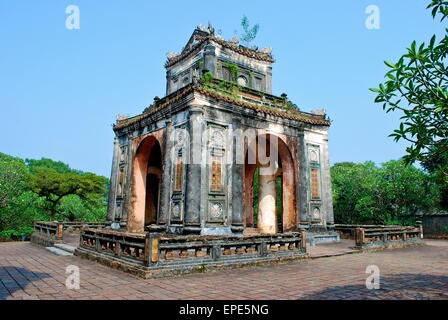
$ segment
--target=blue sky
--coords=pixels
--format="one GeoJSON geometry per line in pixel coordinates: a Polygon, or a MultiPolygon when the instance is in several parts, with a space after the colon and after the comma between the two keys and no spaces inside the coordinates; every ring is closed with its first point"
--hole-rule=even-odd
{"type": "Polygon", "coordinates": [[[240,19],[245,13],[251,23],[260,23],[260,32],[252,44],[261,47],[272,46],[276,62],[273,69],[273,93],[279,95],[284,92],[303,110],[326,109],[333,122],[330,132],[330,163],[345,161],[361,162],[371,160],[380,163],[403,156],[405,145],[394,143],[387,135],[398,126],[399,114],[386,114],[379,105],[373,104],[374,94],[367,89],[376,86],[382,81],[386,70],[383,60],[396,61],[413,40],[428,41],[433,34],[441,35],[444,25],[434,20],[425,8],[429,1],[416,0],[266,1],[183,1],[43,0],[0,0],[0,152],[24,158],[36,158],[47,157],[65,162],[75,168],[109,176],[112,157],[113,139],[112,125],[117,114],[137,115],[152,102],[154,96],[165,96],[165,71],[163,65],[168,51],[180,51],[198,24],[207,25],[208,21],[227,39],[241,31],[240,19]],[[65,27],[66,7],[73,4],[80,8],[80,30],[69,30],[65,27]],[[366,7],[372,4],[380,8],[380,30],[369,30],[365,27],[366,7]]]}

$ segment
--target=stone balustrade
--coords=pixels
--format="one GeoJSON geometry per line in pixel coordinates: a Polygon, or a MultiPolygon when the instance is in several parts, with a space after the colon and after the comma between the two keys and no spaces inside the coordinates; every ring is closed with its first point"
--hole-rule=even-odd
{"type": "Polygon", "coordinates": [[[34,221],[34,231],[30,238],[31,242],[42,245],[47,246],[52,246],[56,243],[61,243],[64,239],[64,233],[69,232],[77,232],[84,228],[105,228],[110,226],[112,222],[83,222],[77,221],[73,222],[43,221],[34,221]]]}
{"type": "Polygon", "coordinates": [[[362,249],[389,247],[399,247],[408,245],[421,243],[423,238],[422,227],[396,227],[374,228],[367,229],[365,228],[355,228],[355,240],[356,246],[362,249]]]}
{"type": "Polygon", "coordinates": [[[261,235],[245,237],[221,236],[170,236],[154,233],[131,233],[108,230],[82,228],[80,235],[80,247],[75,251],[76,255],[102,263],[144,277],[169,275],[190,272],[203,269],[208,267],[231,266],[279,260],[300,258],[306,256],[306,236],[301,233],[297,233],[270,235],[261,235]]]}
{"type": "Polygon", "coordinates": [[[60,222],[56,222],[34,221],[34,231],[30,238],[31,242],[41,245],[48,246],[52,246],[56,243],[62,242],[63,236],[63,224],[60,222]]]}

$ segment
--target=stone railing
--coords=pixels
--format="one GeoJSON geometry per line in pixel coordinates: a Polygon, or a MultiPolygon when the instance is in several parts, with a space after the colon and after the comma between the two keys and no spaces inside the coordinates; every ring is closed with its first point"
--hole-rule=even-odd
{"type": "Polygon", "coordinates": [[[64,239],[64,235],[68,232],[77,232],[84,228],[103,228],[111,226],[111,222],[62,222],[54,221],[50,222],[42,221],[34,221],[34,231],[30,238],[31,242],[42,245],[47,246],[52,246],[56,243],[61,243],[64,239]]]}
{"type": "Polygon", "coordinates": [[[107,227],[111,225],[111,222],[82,222],[76,221],[74,222],[62,222],[64,231],[79,232],[82,227],[93,228],[102,228],[107,227]]]}
{"type": "Polygon", "coordinates": [[[356,228],[355,233],[355,242],[357,247],[362,249],[386,247],[399,247],[407,245],[421,243],[423,236],[421,225],[420,227],[396,227],[374,228],[356,228]]]}
{"type": "Polygon", "coordinates": [[[372,225],[350,224],[335,224],[334,226],[334,230],[340,234],[341,239],[348,239],[355,240],[355,236],[356,230],[357,229],[361,228],[366,230],[377,229],[388,230],[390,229],[403,228],[402,226],[390,225],[372,225]]]}
{"type": "Polygon", "coordinates": [[[112,256],[131,262],[143,265],[148,261],[147,248],[148,250],[146,235],[128,233],[88,228],[82,228],[80,232],[80,239],[79,248],[85,249],[99,253],[112,256]]]}
{"type": "Polygon", "coordinates": [[[157,233],[136,234],[106,230],[82,228],[80,235],[80,247],[75,251],[75,255],[94,260],[107,265],[145,277],[169,275],[194,271],[210,267],[238,265],[298,258],[306,256],[306,236],[300,233],[282,234],[271,236],[256,236],[242,237],[220,236],[178,236],[168,237],[157,233]]]}
{"type": "Polygon", "coordinates": [[[34,231],[30,238],[31,242],[42,245],[47,246],[53,246],[55,243],[62,242],[63,236],[63,224],[60,222],[54,222],[34,221],[34,231]]]}

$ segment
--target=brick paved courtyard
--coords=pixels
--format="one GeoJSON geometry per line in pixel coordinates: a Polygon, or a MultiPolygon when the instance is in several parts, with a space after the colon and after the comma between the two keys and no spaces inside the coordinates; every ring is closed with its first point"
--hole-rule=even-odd
{"type": "MultiPolygon", "coordinates": [[[[26,242],[0,243],[0,299],[173,299],[372,299],[448,299],[448,241],[440,240],[427,240],[425,246],[388,250],[376,252],[348,254],[267,266],[251,267],[167,278],[143,280],[89,261],[72,256],[58,256],[42,248],[26,242]],[[365,286],[366,274],[366,266],[376,264],[381,270],[381,288],[377,290],[367,290],[365,286]],[[68,290],[65,286],[67,265],[77,265],[80,269],[81,281],[79,290],[68,290]]],[[[316,247],[320,256],[324,249],[316,247]]]]}

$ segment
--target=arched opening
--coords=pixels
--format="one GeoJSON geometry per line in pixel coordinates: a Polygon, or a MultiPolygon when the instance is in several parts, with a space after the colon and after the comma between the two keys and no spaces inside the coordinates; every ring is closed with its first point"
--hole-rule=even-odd
{"type": "Polygon", "coordinates": [[[296,229],[296,217],[297,219],[295,204],[295,168],[292,156],[286,143],[276,136],[267,134],[258,137],[248,145],[245,157],[244,174],[244,208],[245,224],[246,228],[256,228],[263,233],[267,233],[288,232],[296,229]],[[266,165],[266,161],[262,157],[269,157],[270,150],[278,155],[271,158],[276,159],[272,169],[267,170],[266,165]],[[274,145],[271,147],[271,140],[274,145]]]}
{"type": "Polygon", "coordinates": [[[159,207],[160,192],[161,170],[161,151],[159,143],[156,143],[153,147],[150,154],[147,170],[146,187],[145,215],[145,226],[157,223],[157,219],[159,207]]]}
{"type": "Polygon", "coordinates": [[[131,232],[143,232],[145,226],[157,223],[159,207],[162,159],[161,148],[157,139],[153,136],[148,136],[142,141],[137,149],[133,165],[133,173],[131,203],[131,210],[128,219],[128,230],[131,232]]]}

